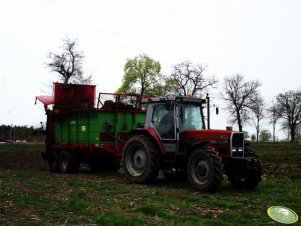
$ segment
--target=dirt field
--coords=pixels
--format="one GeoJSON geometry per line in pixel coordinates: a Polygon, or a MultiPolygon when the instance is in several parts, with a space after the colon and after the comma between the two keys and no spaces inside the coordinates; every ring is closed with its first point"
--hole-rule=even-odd
{"type": "Polygon", "coordinates": [[[0,145],[0,225],[278,225],[266,215],[267,208],[273,205],[282,205],[293,209],[301,216],[301,147],[297,145],[274,143],[276,144],[257,144],[253,146],[262,161],[264,170],[263,179],[258,188],[253,191],[239,191],[232,188],[226,177],[218,192],[214,194],[202,193],[193,190],[188,183],[168,181],[161,177],[153,184],[147,185],[127,184],[121,172],[113,173],[91,173],[84,164],[78,174],[62,174],[50,173],[46,162],[41,159],[40,152],[44,149],[44,144],[20,144],[0,145]]]}

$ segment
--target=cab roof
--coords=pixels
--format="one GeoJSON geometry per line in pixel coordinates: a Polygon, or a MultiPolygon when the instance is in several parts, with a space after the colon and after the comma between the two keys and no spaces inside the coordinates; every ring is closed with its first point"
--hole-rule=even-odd
{"type": "Polygon", "coordinates": [[[196,98],[196,97],[178,96],[168,96],[164,97],[148,98],[142,99],[141,103],[143,104],[156,103],[161,103],[174,101],[175,102],[183,102],[194,103],[201,104],[206,103],[206,99],[196,98]]]}

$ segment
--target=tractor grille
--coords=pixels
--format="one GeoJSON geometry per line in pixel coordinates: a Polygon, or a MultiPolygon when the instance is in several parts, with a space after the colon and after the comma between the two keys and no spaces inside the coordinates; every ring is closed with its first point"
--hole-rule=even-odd
{"type": "Polygon", "coordinates": [[[237,132],[233,132],[231,135],[231,144],[230,149],[231,153],[231,157],[244,157],[244,142],[243,133],[237,132]]]}

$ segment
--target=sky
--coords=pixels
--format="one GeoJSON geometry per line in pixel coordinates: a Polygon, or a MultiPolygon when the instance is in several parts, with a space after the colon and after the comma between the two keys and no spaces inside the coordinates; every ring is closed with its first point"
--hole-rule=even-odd
{"type": "MultiPolygon", "coordinates": [[[[221,91],[224,78],[238,73],[244,76],[247,81],[258,80],[263,84],[259,90],[268,105],[277,94],[292,90],[301,89],[301,1],[296,0],[157,0],[20,0],[0,0],[0,64],[1,68],[0,79],[0,124],[38,126],[46,120],[42,104],[34,105],[35,96],[49,92],[49,84],[58,81],[58,76],[46,67],[47,55],[50,51],[57,52],[62,44],[62,38],[78,39],[78,49],[85,54],[84,67],[85,73],[92,76],[99,92],[114,92],[121,85],[124,65],[127,59],[144,53],[161,63],[161,72],[166,75],[170,75],[172,66],[187,60],[206,66],[205,76],[213,76],[220,81],[217,90],[213,91],[214,103],[220,107],[220,114],[212,116],[211,128],[224,128],[228,124],[223,102],[218,99],[217,93],[221,91]]],[[[263,128],[270,128],[269,123],[264,123],[263,128]]],[[[252,125],[247,127],[252,134],[252,125]]]]}

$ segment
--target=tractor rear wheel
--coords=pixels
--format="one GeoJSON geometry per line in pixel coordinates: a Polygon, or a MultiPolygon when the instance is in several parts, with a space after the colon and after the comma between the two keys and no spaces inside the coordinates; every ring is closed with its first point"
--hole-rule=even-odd
{"type": "Polygon", "coordinates": [[[79,167],[79,162],[77,154],[73,152],[64,150],[60,152],[59,160],[59,164],[60,170],[62,173],[72,173],[78,171],[79,167]]]}
{"type": "Polygon", "coordinates": [[[48,159],[49,171],[52,172],[59,172],[60,169],[59,164],[59,153],[57,151],[53,150],[51,151],[50,151],[48,155],[48,159]]]}
{"type": "Polygon", "coordinates": [[[145,183],[153,181],[158,175],[160,167],[159,166],[159,155],[156,146],[151,139],[146,136],[142,135],[138,136],[139,135],[131,137],[126,144],[125,143],[122,159],[123,168],[126,178],[130,181],[137,183],[145,183]]]}
{"type": "Polygon", "coordinates": [[[187,168],[188,180],[192,185],[196,189],[202,191],[216,191],[220,185],[223,179],[222,166],[220,159],[217,154],[217,153],[209,149],[200,148],[192,152],[188,160],[187,168]]]}

